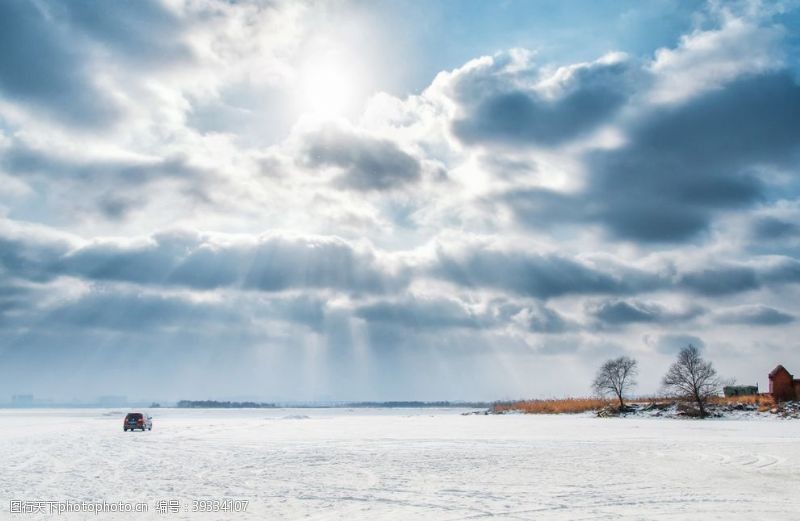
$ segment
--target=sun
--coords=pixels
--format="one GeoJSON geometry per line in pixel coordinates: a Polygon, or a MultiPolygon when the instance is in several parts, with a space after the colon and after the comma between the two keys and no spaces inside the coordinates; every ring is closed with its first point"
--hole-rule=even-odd
{"type": "Polygon", "coordinates": [[[305,62],[300,71],[300,101],[302,110],[320,117],[337,117],[346,115],[355,107],[358,90],[358,77],[352,62],[337,54],[329,53],[314,57],[305,62]]]}

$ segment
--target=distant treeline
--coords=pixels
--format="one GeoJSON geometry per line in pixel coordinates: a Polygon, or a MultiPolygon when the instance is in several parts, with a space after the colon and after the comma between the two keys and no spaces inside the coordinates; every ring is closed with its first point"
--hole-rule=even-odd
{"type": "Polygon", "coordinates": [[[439,401],[428,402],[422,401],[353,402],[325,403],[281,404],[258,402],[239,402],[208,400],[182,400],[177,402],[177,408],[275,408],[279,407],[302,408],[450,408],[489,408],[492,404],[484,402],[461,402],[439,401]]]}
{"type": "Polygon", "coordinates": [[[450,407],[463,408],[488,408],[491,404],[483,402],[461,402],[439,401],[430,402],[418,401],[389,401],[387,402],[356,402],[343,405],[343,407],[362,408],[446,408],[450,407]]]}
{"type": "Polygon", "coordinates": [[[277,406],[273,403],[253,402],[236,402],[226,401],[204,400],[181,400],[177,402],[177,408],[274,408],[277,406]]]}

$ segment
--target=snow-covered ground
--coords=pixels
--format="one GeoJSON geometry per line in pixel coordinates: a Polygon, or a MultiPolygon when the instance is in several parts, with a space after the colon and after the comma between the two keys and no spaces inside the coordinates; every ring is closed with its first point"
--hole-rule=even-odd
{"type": "Polygon", "coordinates": [[[125,410],[89,410],[0,410],[0,519],[403,519],[721,519],[800,519],[800,420],[746,420],[599,419],[588,416],[478,415],[462,416],[458,410],[263,410],[152,410],[154,431],[124,433],[121,424],[125,410]],[[11,514],[10,500],[147,502],[148,514],[71,514],[67,515],[11,514]],[[193,500],[227,498],[249,499],[247,513],[192,514],[193,500]],[[180,499],[180,513],[156,513],[156,501],[180,499]]]}

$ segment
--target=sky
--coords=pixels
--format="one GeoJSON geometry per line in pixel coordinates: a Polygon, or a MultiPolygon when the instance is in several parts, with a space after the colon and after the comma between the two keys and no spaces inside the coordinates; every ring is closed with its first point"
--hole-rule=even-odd
{"type": "Polygon", "coordinates": [[[654,394],[679,348],[695,344],[726,380],[767,387],[767,373],[779,363],[800,374],[800,6],[799,2],[573,1],[256,1],[182,0],[101,1],[11,0],[0,3],[0,364],[0,404],[18,393],[65,402],[112,394],[138,399],[381,400],[481,400],[588,395],[594,373],[605,359],[626,355],[639,360],[638,394],[654,394]]]}

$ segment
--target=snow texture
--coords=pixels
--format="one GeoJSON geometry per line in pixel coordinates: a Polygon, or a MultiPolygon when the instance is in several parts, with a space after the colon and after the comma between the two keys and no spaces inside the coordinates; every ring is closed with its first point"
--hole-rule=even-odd
{"type": "Polygon", "coordinates": [[[308,409],[202,410],[153,409],[153,432],[122,432],[124,410],[89,410],[0,410],[0,519],[253,519],[422,519],[445,520],[474,519],[566,520],[587,519],[800,519],[800,421],[755,418],[699,421],[656,418],[599,419],[586,415],[461,415],[459,410],[308,409]],[[10,500],[146,501],[151,509],[147,514],[10,514],[10,500]],[[156,500],[179,499],[183,508],[190,508],[192,499],[248,498],[250,504],[245,514],[155,513],[156,500]]]}

